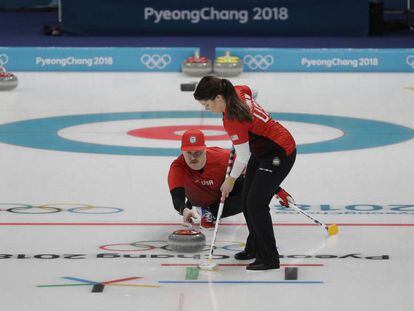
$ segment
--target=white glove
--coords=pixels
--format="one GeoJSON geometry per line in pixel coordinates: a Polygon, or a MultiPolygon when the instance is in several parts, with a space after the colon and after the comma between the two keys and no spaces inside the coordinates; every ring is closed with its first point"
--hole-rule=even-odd
{"type": "Polygon", "coordinates": [[[184,208],[182,215],[183,217],[183,221],[182,225],[187,227],[191,227],[195,222],[195,218],[196,220],[198,218],[195,212],[191,209],[191,210],[188,208],[184,208]]]}

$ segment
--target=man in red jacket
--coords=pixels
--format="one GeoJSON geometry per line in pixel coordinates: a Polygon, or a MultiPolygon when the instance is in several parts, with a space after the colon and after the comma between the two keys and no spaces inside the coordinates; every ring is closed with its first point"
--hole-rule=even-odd
{"type": "MultiPolygon", "coordinates": [[[[230,151],[217,147],[206,147],[204,135],[202,131],[195,129],[190,129],[182,135],[181,155],[176,159],[171,164],[168,176],[169,189],[171,194],[174,207],[183,217],[183,222],[191,224],[197,216],[191,206],[201,207],[202,211],[201,226],[207,229],[214,227],[214,219],[217,215],[219,205],[221,196],[220,186],[224,182],[227,166],[229,161],[230,151]]],[[[237,180],[237,185],[229,197],[225,202],[222,217],[232,216],[241,212],[241,199],[240,195],[244,178],[243,176],[237,180]]]]}
{"type": "MultiPolygon", "coordinates": [[[[199,129],[191,129],[182,134],[181,148],[182,154],[172,162],[168,176],[168,183],[173,203],[175,209],[183,218],[184,223],[192,224],[197,217],[192,207],[201,207],[202,211],[201,226],[204,228],[209,229],[214,227],[214,220],[217,215],[219,205],[222,194],[220,188],[224,181],[231,151],[217,147],[206,147],[204,134],[199,129]]],[[[222,216],[223,218],[235,215],[241,212],[242,205],[241,196],[244,180],[244,175],[242,174],[236,180],[233,189],[225,201],[222,216]]],[[[281,204],[288,206],[287,199],[288,194],[284,190],[280,188],[277,195],[281,204]]]]}

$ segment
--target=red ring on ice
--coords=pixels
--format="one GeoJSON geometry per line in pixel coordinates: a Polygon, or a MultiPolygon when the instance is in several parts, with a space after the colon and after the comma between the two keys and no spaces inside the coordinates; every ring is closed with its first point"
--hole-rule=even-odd
{"type": "Polygon", "coordinates": [[[136,129],[127,132],[127,134],[136,137],[153,139],[170,140],[181,140],[181,136],[183,132],[187,130],[196,128],[200,130],[205,134],[206,140],[228,140],[229,138],[222,125],[179,125],[177,126],[169,126],[151,127],[136,129]],[[207,131],[214,131],[221,132],[224,134],[212,134],[207,131]]]}

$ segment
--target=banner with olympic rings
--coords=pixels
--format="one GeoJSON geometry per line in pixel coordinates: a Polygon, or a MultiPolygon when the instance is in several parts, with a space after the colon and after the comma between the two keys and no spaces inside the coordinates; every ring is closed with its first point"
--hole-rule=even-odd
{"type": "Polygon", "coordinates": [[[95,48],[68,48],[4,47],[0,47],[0,66],[5,66],[8,70],[19,71],[103,71],[156,72],[164,71],[167,72],[176,72],[181,71],[181,64],[186,58],[194,55],[197,49],[192,47],[168,48],[103,48],[99,47],[95,48]]]}
{"type": "Polygon", "coordinates": [[[224,56],[228,50],[232,55],[241,58],[244,64],[244,71],[257,72],[414,72],[414,49],[342,49],[338,48],[332,49],[309,49],[287,48],[242,48],[220,47],[216,49],[216,56],[224,56]]]}
{"type": "MultiPolygon", "coordinates": [[[[187,58],[194,55],[198,48],[194,47],[170,48],[46,48],[24,47],[0,47],[0,65],[12,71],[115,71],[138,72],[181,72],[181,64],[187,58]]],[[[241,58],[244,64],[244,71],[253,72],[414,72],[414,49],[308,49],[286,48],[242,48],[220,47],[216,49],[216,57],[224,56],[227,51],[241,58]]]]}

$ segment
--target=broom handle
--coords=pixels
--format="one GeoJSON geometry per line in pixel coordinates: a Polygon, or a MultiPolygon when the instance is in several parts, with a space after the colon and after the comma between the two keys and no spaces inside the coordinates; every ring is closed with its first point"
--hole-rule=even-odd
{"type": "MultiPolygon", "coordinates": [[[[218,211],[216,219],[215,228],[214,227],[213,237],[210,248],[208,260],[211,262],[214,249],[217,233],[220,219],[223,211],[224,205],[224,201],[220,202],[218,211]]],[[[230,153],[230,155],[226,173],[226,178],[229,176],[232,168],[234,157],[235,151],[233,147],[230,153]]]]}
{"type": "Polygon", "coordinates": [[[316,219],[301,209],[293,203],[291,202],[289,202],[289,207],[290,207],[301,213],[305,216],[312,220],[315,223],[323,227],[327,230],[328,228],[329,227],[325,224],[316,219]]]}

